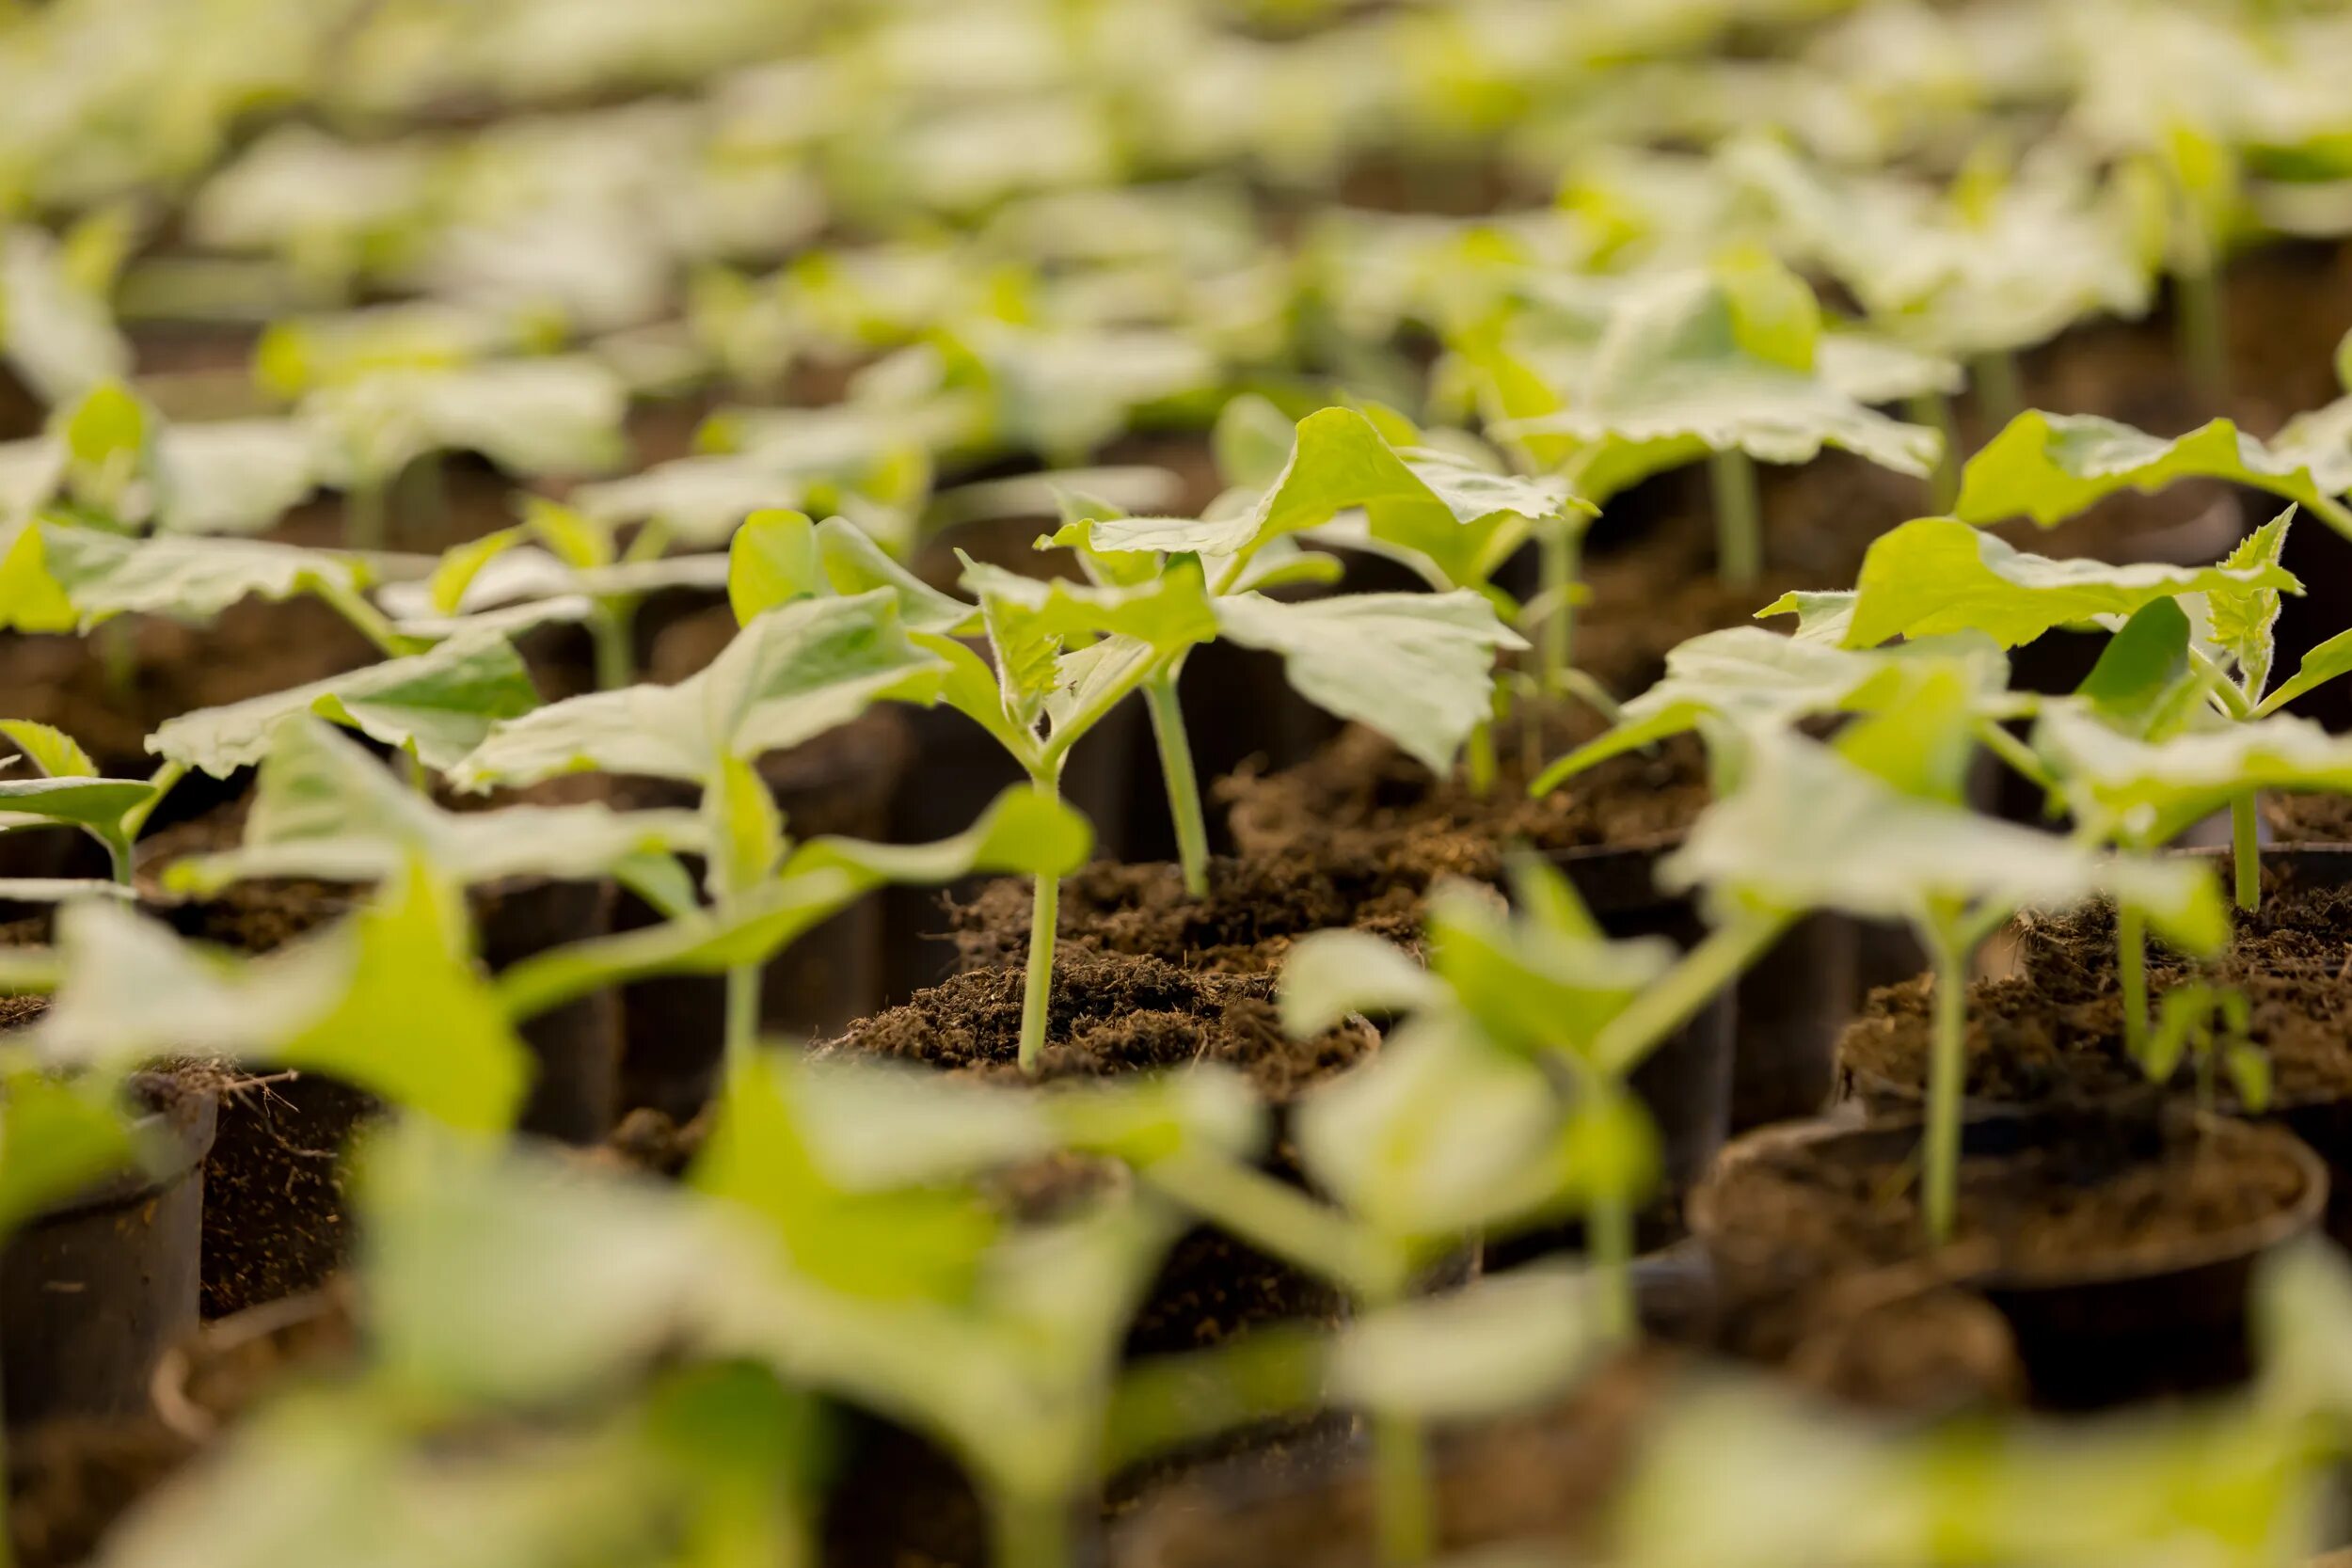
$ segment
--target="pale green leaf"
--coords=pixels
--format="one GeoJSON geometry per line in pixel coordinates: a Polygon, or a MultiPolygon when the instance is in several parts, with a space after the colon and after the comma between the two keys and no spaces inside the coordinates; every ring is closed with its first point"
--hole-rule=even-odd
{"type": "Polygon", "coordinates": [[[784,867],[787,877],[829,868],[842,871],[862,884],[940,885],[980,873],[1009,873],[1060,878],[1082,867],[1092,849],[1092,832],[1084,816],[1068,803],[1025,784],[1011,786],[991,802],[971,828],[954,837],[924,845],[886,845],[835,836],[813,838],[797,848],[784,867]]]}
{"type": "Polygon", "coordinates": [[[1299,939],[1285,957],[1280,974],[1280,1011],[1284,1031],[1296,1038],[1313,1037],[1359,1012],[1375,1016],[1407,1012],[1444,1003],[1446,991],[1422,964],[1393,943],[1363,931],[1333,929],[1313,931],[1299,939]]]}
{"type": "Polygon", "coordinates": [[[52,726],[26,720],[0,720],[0,735],[15,744],[35,769],[46,777],[94,777],[101,771],[85,749],[62,731],[52,726]]]}
{"type": "Polygon", "coordinates": [[[111,1171],[133,1164],[138,1148],[128,1118],[114,1101],[114,1083],[103,1077],[61,1077],[36,1070],[14,1070],[0,1082],[0,1236],[10,1236],[48,1207],[69,1199],[111,1171]]]}
{"type": "Polygon", "coordinates": [[[1489,1276],[1462,1289],[1388,1307],[1357,1319],[1342,1330],[1328,1365],[1331,1399],[1351,1407],[1431,1420],[1464,1420],[1495,1416],[1556,1399],[1608,1352],[1593,1284],[1578,1272],[1556,1266],[1536,1266],[1489,1276]]]}
{"type": "Polygon", "coordinates": [[[729,546],[727,589],[730,605],[739,626],[747,625],[763,611],[805,595],[833,590],[820,570],[815,526],[803,513],[770,509],[753,513],[739,529],[729,546]]]}
{"type": "Polygon", "coordinates": [[[1955,514],[1965,521],[1988,523],[2021,515],[2046,528],[2077,515],[2104,497],[2127,488],[2151,495],[2182,479],[2211,478],[2260,489],[2318,510],[2352,478],[2352,469],[2322,476],[2297,455],[2282,454],[2240,433],[2229,420],[2217,419],[2175,439],[2153,436],[2110,420],[2090,415],[2053,415],[2035,410],[2023,413],[1965,464],[1955,514]]]}
{"type": "Polygon", "coordinates": [[[2055,705],[2043,713],[2033,735],[2035,747],[2051,765],[2075,817],[2128,843],[2153,847],[2168,843],[2190,826],[2251,792],[2352,793],[2352,738],[2332,736],[2314,723],[2289,716],[2190,732],[2153,741],[2129,736],[2078,708],[2055,705]]]}
{"type": "Polygon", "coordinates": [[[122,612],[156,614],[199,624],[213,620],[229,607],[251,596],[277,601],[315,593],[353,594],[371,580],[367,567],[356,557],[269,541],[178,535],[138,539],[89,528],[43,521],[40,525],[48,570],[86,626],[122,612]]]}

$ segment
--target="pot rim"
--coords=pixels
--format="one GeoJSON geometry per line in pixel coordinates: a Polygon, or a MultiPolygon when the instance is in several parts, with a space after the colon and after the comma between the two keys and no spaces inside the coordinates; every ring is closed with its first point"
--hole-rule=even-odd
{"type": "Polygon", "coordinates": [[[194,1082],[165,1069],[142,1069],[127,1080],[131,1091],[154,1106],[133,1122],[134,1136],[163,1156],[151,1164],[138,1164],[95,1180],[82,1191],[40,1210],[27,1223],[31,1229],[139,1202],[176,1185],[199,1167],[210,1152],[216,1130],[219,1093],[213,1084],[194,1082]]]}
{"type": "MultiPolygon", "coordinates": [[[[2292,1131],[2277,1124],[2158,1106],[2154,1114],[2168,1123],[2176,1117],[2192,1120],[2201,1132],[2224,1131],[2228,1136],[2275,1139],[2304,1179],[2296,1201],[2263,1218],[2202,1238],[2192,1238],[2160,1259],[2090,1259],[2060,1269],[2007,1269],[1996,1263],[1954,1269],[1948,1280],[1984,1290],[2047,1291],[2158,1279],[2255,1256],[2318,1227],[2328,1206],[2331,1176],[2325,1161],[2292,1131]]],[[[1924,1135],[1924,1117],[1901,1116],[1861,1119],[1818,1118],[1760,1129],[1727,1143],[1708,1178],[1690,1194],[1686,1212],[1692,1233],[1708,1244],[1726,1234],[1715,1209],[1719,1185],[1728,1177],[1781,1149],[1836,1141],[1924,1135]]],[[[1969,1130],[1999,1122],[2017,1124],[2100,1116],[2101,1105],[2072,1102],[2066,1104],[1982,1109],[1963,1106],[1963,1138],[1969,1130]]]]}

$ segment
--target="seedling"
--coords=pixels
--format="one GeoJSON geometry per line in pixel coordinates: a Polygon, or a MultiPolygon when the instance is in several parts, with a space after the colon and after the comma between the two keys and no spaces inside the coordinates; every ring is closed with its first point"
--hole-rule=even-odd
{"type": "Polygon", "coordinates": [[[2227,1073],[2241,1106],[2249,1114],[2260,1115],[2268,1108],[2271,1096],[2270,1061],[2250,1039],[2250,1004],[2243,990],[2196,980],[2172,988],[2163,998],[2155,1025],[2138,1058],[2151,1082],[2163,1085],[2172,1078],[2185,1054],[2194,1061],[2197,1104],[2207,1113],[2216,1109],[2217,1076],[2227,1073]]]}
{"type": "Polygon", "coordinates": [[[127,887],[132,878],[132,845],[142,826],[178,776],[167,763],[151,781],[103,779],[97,765],[76,742],[57,729],[29,721],[0,721],[0,735],[16,745],[24,760],[36,770],[38,777],[0,779],[0,831],[46,826],[72,826],[81,829],[106,849],[114,880],[127,887]]]}
{"type": "Polygon", "coordinates": [[[2211,877],[2190,863],[2102,855],[2086,846],[1973,815],[1962,802],[1974,741],[1965,690],[1955,676],[1926,679],[1903,703],[1853,722],[1827,747],[1778,727],[1756,727],[1742,741],[1740,783],[1705,813],[1659,873],[1668,887],[1704,887],[1718,911],[1775,911],[1788,919],[1822,907],[1913,927],[1934,960],[1934,1022],[1928,1091],[1922,1211],[1931,1243],[1951,1236],[1957,1196],[1966,997],[1972,957],[1984,939],[2026,904],[2070,904],[2104,891],[2122,908],[2137,908],[2184,953],[2212,954],[2229,938],[2226,912],[2211,877]]]}

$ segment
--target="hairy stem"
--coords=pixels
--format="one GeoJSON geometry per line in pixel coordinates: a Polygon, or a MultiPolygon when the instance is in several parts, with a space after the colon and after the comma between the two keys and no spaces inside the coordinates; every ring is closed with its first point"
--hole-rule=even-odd
{"type": "Polygon", "coordinates": [[[1072,1561],[1068,1499],[1049,1495],[1036,1496],[997,1487],[990,1489],[988,1505],[992,1564],[996,1568],[1064,1568],[1072,1561]]]}
{"type": "Polygon", "coordinates": [[[1733,448],[1709,454],[1709,475],[1717,534],[1717,578],[1734,587],[1751,587],[1760,576],[1762,565],[1760,502],[1754,462],[1742,451],[1733,448]]]}
{"type": "Polygon", "coordinates": [[[725,973],[723,1057],[727,1078],[732,1083],[747,1068],[757,1051],[761,980],[761,967],[755,963],[732,967],[725,973]]]}
{"type": "Polygon", "coordinates": [[[1579,563],[1581,539],[1573,529],[1556,524],[1541,532],[1538,538],[1542,596],[1546,607],[1541,630],[1539,680],[1542,690],[1550,696],[1559,694],[1573,660],[1574,609],[1572,600],[1579,563]]]}
{"type": "Polygon", "coordinates": [[[1144,692],[1161,763],[1185,890],[1194,898],[1205,897],[1208,892],[1208,853],[1204,814],[1178,689],[1177,670],[1171,669],[1152,677],[1145,686],[1144,692]]]}
{"type": "Polygon", "coordinates": [[[2234,901],[2240,909],[2250,912],[2260,906],[2261,864],[2259,840],[2259,793],[2249,791],[2232,800],[2231,808],[2234,901]]]}
{"type": "Polygon", "coordinates": [[[2126,1049],[2137,1062],[2142,1058],[2148,1043],[2150,1020],[2147,969],[2145,915],[2137,906],[2125,904],[2119,908],[2117,928],[2121,999],[2123,1011],[2123,1031],[2126,1049]]]}
{"type": "Polygon", "coordinates": [[[2007,350],[1993,350],[1977,356],[1972,365],[1972,380],[1979,414],[1989,427],[2004,427],[2025,407],[2022,381],[2014,355],[2007,350]]]}
{"type": "Polygon", "coordinates": [[[1934,962],[1933,1023],[1924,1151],[1924,1216],[1931,1243],[1940,1244],[1950,1238],[1955,1221],[1962,1111],[1962,1098],[1968,959],[1970,949],[1954,932],[1938,927],[1926,933],[1934,962]]]}
{"type": "Polygon", "coordinates": [[[389,658],[404,657],[416,651],[419,644],[402,637],[384,615],[359,593],[332,580],[318,580],[312,591],[373,645],[381,655],[389,658]]]}
{"type": "Polygon", "coordinates": [[[1931,509],[1938,515],[1950,512],[1958,497],[1961,460],[1959,430],[1956,414],[1950,398],[1938,390],[1916,393],[1909,401],[1909,412],[1912,422],[1937,430],[1944,441],[1937,465],[1926,480],[1931,509]]]}
{"type": "MultiPolygon", "coordinates": [[[[1017,1060],[1023,1073],[1033,1075],[1038,1071],[1048,1025],[1058,910],[1058,879],[1040,874],[1035,880],[1022,1021],[1017,1060]]],[[[1032,771],[1031,784],[1049,798],[1058,799],[1059,774],[1057,768],[1032,771]]]]}

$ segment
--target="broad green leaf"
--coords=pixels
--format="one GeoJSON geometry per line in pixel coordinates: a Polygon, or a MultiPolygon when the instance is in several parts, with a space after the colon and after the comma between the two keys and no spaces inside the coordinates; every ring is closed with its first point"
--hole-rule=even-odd
{"type": "Polygon", "coordinates": [[[0,720],[0,736],[14,743],[36,770],[47,777],[95,777],[100,770],[86,750],[61,730],[30,720],[0,720]]]}
{"type": "Polygon", "coordinates": [[[69,403],[101,382],[127,377],[134,364],[130,346],[115,327],[104,299],[68,277],[59,245],[46,233],[31,227],[17,227],[0,238],[0,317],[5,319],[5,352],[11,367],[44,405],[69,403]]]}
{"type": "Polygon", "coordinates": [[[274,526],[316,488],[320,478],[310,433],[293,420],[246,419],[166,426],[155,438],[153,525],[159,532],[196,535],[256,533],[274,526]]]}
{"type": "Polygon", "coordinates": [[[119,839],[121,821],[127,813],[154,796],[154,785],[146,780],[119,780],[92,777],[0,779],[0,830],[55,823],[86,827],[111,843],[119,839]]]}
{"type": "Polygon", "coordinates": [[[911,643],[898,621],[895,595],[878,591],[851,597],[796,601],[760,614],[703,671],[674,687],[640,686],[575,698],[501,721],[449,773],[454,787],[484,791],[496,784],[523,785],[565,772],[594,769],[707,783],[723,756],[748,759],[798,743],[843,724],[878,701],[935,701],[945,674],[942,660],[911,643]]]}
{"type": "Polygon", "coordinates": [[[896,595],[901,619],[911,631],[946,636],[971,635],[979,629],[979,610],[929,586],[887,554],[871,536],[842,518],[828,518],[817,527],[818,558],[834,594],[850,596],[886,587],[896,595]]]}
{"type": "Polygon", "coordinates": [[[1466,1420],[1491,1417],[1557,1399],[1607,1353],[1608,1343],[1590,1283],[1578,1272],[1555,1266],[1534,1266],[1488,1276],[1466,1287],[1375,1311],[1343,1328],[1328,1363],[1330,1398],[1350,1407],[1434,1420],[1466,1420]]]}
{"type": "Polygon", "coordinates": [[[519,525],[495,531],[471,541],[460,543],[442,554],[426,583],[430,608],[436,613],[446,616],[457,614],[465,607],[471,588],[479,577],[493,562],[522,543],[526,535],[519,525]]]}
{"type": "Polygon", "coordinates": [[[247,596],[279,601],[307,594],[353,594],[371,581],[369,569],[356,557],[270,541],[175,535],[138,539],[88,528],[42,521],[40,529],[47,569],[75,609],[85,627],[112,615],[129,613],[159,614],[192,623],[209,622],[247,596]]]}
{"type": "MultiPolygon", "coordinates": [[[[1911,638],[1972,631],[1983,634],[2006,648],[2030,641],[2049,630],[2110,615],[2127,616],[2153,600],[2202,593],[2212,599],[2272,591],[2299,592],[2300,582],[2274,562],[2240,570],[2226,566],[2183,567],[2151,563],[2113,565],[2089,559],[2057,560],[2018,551],[1992,534],[1949,518],[1921,518],[1906,523],[1875,540],[1866,555],[1842,641],[1846,647],[1873,647],[1899,636],[1911,638]]],[[[1758,613],[1787,613],[1801,607],[1791,594],[1758,613]]]]}
{"type": "Polygon", "coordinates": [[[2051,415],[2034,409],[2022,414],[1967,462],[1954,513],[1964,521],[1985,523],[2023,515],[2046,529],[2077,515],[2106,496],[2128,488],[2150,495],[2181,479],[2212,478],[2261,489],[2315,510],[2326,510],[2330,497],[2352,485],[2352,463],[2316,473],[2311,463],[2271,450],[2220,418],[2175,439],[2157,437],[2095,415],[2051,415]]]}
{"type": "Polygon", "coordinates": [[[427,651],[280,692],[167,720],[146,742],[150,752],[218,778],[258,762],[267,753],[273,730],[287,716],[309,713],[358,730],[377,741],[409,750],[427,767],[445,773],[483,741],[498,721],[531,712],[538,704],[538,693],[520,657],[503,638],[487,632],[453,638],[427,651]]]}
{"type": "Polygon", "coordinates": [[[27,1069],[8,1072],[0,1084],[0,1236],[10,1236],[48,1207],[69,1199],[111,1171],[134,1164],[138,1148],[129,1119],[115,1101],[116,1085],[104,1076],[72,1079],[27,1069]]]}
{"type": "Polygon", "coordinates": [[[2018,705],[2007,696],[2008,664],[2000,650],[1986,640],[1970,634],[1931,639],[1884,649],[1855,649],[1780,635],[1755,627],[1733,627],[1694,637],[1668,653],[1664,678],[1622,707],[1620,719],[1607,733],[1550,765],[1531,785],[1531,794],[1544,795],[1599,762],[1718,721],[1739,723],[1786,723],[1815,715],[1867,711],[1899,699],[1915,678],[1932,669],[1952,668],[1962,672],[1977,706],[1988,716],[2003,716],[2018,705]]]}
{"type": "Polygon", "coordinates": [[[1148,581],[1125,586],[1097,586],[1060,579],[1041,580],[966,560],[962,584],[981,603],[984,616],[996,605],[1016,606],[1022,613],[1025,638],[1032,632],[1058,642],[1101,636],[1129,637],[1166,655],[1215,638],[1219,627],[1197,562],[1177,562],[1148,581]]]}
{"type": "Polygon", "coordinates": [[[1926,924],[1939,908],[1968,902],[1998,909],[2073,905],[2102,892],[2141,906],[2168,938],[2188,952],[2212,952],[2227,940],[2228,921],[2213,874],[2201,864],[2104,856],[2073,842],[1975,814],[1952,803],[1905,793],[1828,748],[1784,730],[1752,732],[1740,787],[1704,812],[1680,847],[1659,867],[1661,884],[1674,890],[1704,886],[1718,903],[1793,913],[1830,908],[1872,920],[1926,924]]]}
{"type": "Polygon", "coordinates": [[[701,804],[710,853],[707,880],[715,897],[757,885],[776,870],[786,844],[785,824],[774,795],[751,761],[722,750],[704,785],[701,804]]]}
{"type": "MultiPolygon", "coordinates": [[[[2275,628],[2281,606],[2280,591],[2266,588],[2245,595],[2216,595],[2206,603],[2211,640],[2235,661],[2242,691],[2251,700],[2259,701],[2268,685],[2275,655],[2275,628]]],[[[2295,510],[2292,505],[2246,538],[2221,563],[2224,568],[2244,571],[2280,564],[2295,510]]]]}
{"type": "Polygon", "coordinates": [[[1255,393],[1246,393],[1227,401],[1212,429],[1211,445],[1218,473],[1228,484],[1263,490],[1273,486],[1286,463],[1295,438],[1295,425],[1273,403],[1255,393]]]}
{"type": "Polygon", "coordinates": [[[675,810],[620,813],[598,804],[510,807],[494,811],[449,812],[403,783],[375,755],[318,720],[302,715],[282,720],[262,762],[242,844],[234,848],[173,860],[160,873],[167,890],[206,896],[235,880],[264,878],[297,878],[336,882],[378,881],[397,874],[412,854],[464,886],[529,875],[573,880],[600,878],[649,856],[707,850],[707,836],[697,813],[675,810]]]}
{"type": "Polygon", "coordinates": [[[2158,847],[2240,797],[2255,791],[2352,793],[2352,739],[2331,736],[2312,722],[2289,716],[2185,733],[2153,742],[2128,736],[2079,710],[2055,705],[2043,713],[2034,731],[2034,746],[2051,765],[2077,821],[2104,826],[2104,834],[2137,846],[2158,847]]]}
{"type": "Polygon", "coordinates": [[[2176,599],[2158,599],[2141,608],[2117,631],[2074,695],[2090,705],[2106,724],[2134,733],[2147,734],[2180,707],[2190,673],[2191,624],[2176,599]]]}
{"type": "MultiPolygon", "coordinates": [[[[1619,941],[1570,934],[1530,918],[1513,918],[1485,897],[1452,885],[1433,894],[1427,924],[1432,970],[1487,1040],[1529,1056],[1555,1053],[1586,1062],[1601,1031],[1636,995],[1665,974],[1675,958],[1672,944],[1658,937],[1619,941]]],[[[1603,1061],[1591,1064],[1614,1076],[1631,1068],[1631,1062],[1603,1061]]]]}
{"type": "Polygon", "coordinates": [[[2352,670],[2352,629],[2325,640],[2303,657],[2294,676],[2265,696],[2256,707],[2257,716],[2268,716],[2311,690],[2352,670]]]}
{"type": "Polygon", "coordinates": [[[90,388],[54,422],[65,448],[65,481],[70,493],[82,504],[119,515],[128,490],[146,472],[156,419],[142,401],[119,381],[110,379],[90,388]]]}
{"type": "Polygon", "coordinates": [[[1084,816],[1068,803],[1025,784],[1011,786],[993,801],[970,829],[953,837],[925,845],[886,845],[835,836],[812,838],[795,850],[784,867],[787,877],[820,870],[839,870],[864,885],[938,885],[980,873],[1023,874],[1058,878],[1078,870],[1092,851],[1092,832],[1084,816]]]}
{"type": "Polygon", "coordinates": [[[389,879],[349,925],[349,965],[334,1006],[295,1031],[264,1043],[267,1060],[326,1073],[462,1131],[498,1132],[510,1129],[533,1075],[532,1059],[474,958],[464,899],[455,887],[413,859],[401,876],[389,879]]]}
{"type": "Polygon", "coordinates": [[[389,370],[320,389],[305,400],[300,416],[316,432],[325,479],[343,489],[385,483],[410,461],[436,451],[476,451],[509,473],[522,477],[594,475],[620,467],[628,454],[622,429],[628,394],[612,372],[586,356],[497,361],[442,370],[389,370]]]}
{"type": "Polygon", "coordinates": [[[727,590],[730,605],[739,626],[747,625],[765,610],[812,594],[832,591],[819,563],[815,526],[803,513],[767,509],[749,515],[729,543],[727,590]]]}
{"type": "Polygon", "coordinates": [[[1377,1016],[1414,1011],[1445,1003],[1446,990],[1423,965],[1391,942],[1364,931],[1332,929],[1313,931],[1299,939],[1284,958],[1280,975],[1280,1011],[1285,1032],[1301,1039],[1317,1036],[1358,1012],[1377,1016]]]}
{"type": "Polygon", "coordinates": [[[1253,594],[1229,595],[1215,602],[1223,635],[1241,645],[1281,654],[1287,679],[1303,696],[1343,718],[1358,721],[1383,734],[1434,772],[1447,774],[1466,738],[1488,716],[1495,653],[1526,643],[1502,624],[1487,599],[1461,589],[1449,594],[1361,594],[1291,604],[1253,594]]]}
{"type": "Polygon", "coordinates": [[[523,527],[563,562],[576,571],[586,572],[614,564],[617,553],[612,530],[569,507],[539,496],[527,496],[522,499],[523,527]]]}

